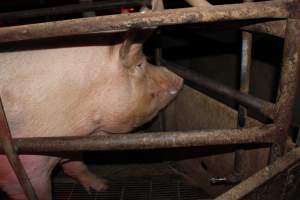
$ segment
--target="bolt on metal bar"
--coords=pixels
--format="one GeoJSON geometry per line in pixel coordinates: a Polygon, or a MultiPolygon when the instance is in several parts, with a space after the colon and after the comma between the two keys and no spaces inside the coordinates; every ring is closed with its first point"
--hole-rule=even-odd
{"type": "MultiPolygon", "coordinates": [[[[219,145],[242,144],[258,143],[265,144],[272,143],[275,135],[277,131],[275,125],[263,125],[265,126],[240,129],[209,130],[193,131],[161,132],[138,134],[112,134],[101,136],[79,137],[62,137],[40,138],[17,138],[12,140],[19,153],[28,153],[26,154],[35,153],[49,152],[74,151],[88,151],[125,150],[148,149],[176,148],[183,147],[204,146],[219,145]]],[[[2,145],[0,147],[0,153],[3,149],[2,145]]]]}
{"type": "Polygon", "coordinates": [[[126,30],[133,28],[144,28],[156,26],[170,25],[190,23],[211,22],[234,20],[238,20],[270,18],[287,18],[289,14],[286,3],[279,1],[267,1],[265,2],[260,2],[240,4],[232,4],[213,6],[208,8],[204,7],[197,8],[197,7],[174,9],[141,13],[135,13],[93,17],[80,19],[76,19],[60,21],[35,24],[1,28],[0,31],[0,43],[6,42],[53,37],[84,34],[126,30]]]}
{"type": "Polygon", "coordinates": [[[300,148],[297,148],[292,151],[286,154],[284,157],[280,158],[271,165],[266,167],[247,179],[235,187],[234,187],[228,191],[217,197],[216,200],[227,200],[232,199],[237,200],[242,199],[252,192],[253,191],[261,186],[276,176],[285,171],[294,164],[300,160],[300,148]]]}
{"type": "Polygon", "coordinates": [[[29,10],[10,12],[4,13],[0,13],[0,20],[25,19],[28,18],[40,17],[49,16],[65,15],[68,14],[85,12],[89,11],[93,11],[116,8],[123,6],[140,6],[145,4],[145,0],[103,0],[105,1],[98,2],[77,4],[61,6],[48,8],[35,9],[29,10]]]}
{"type": "Polygon", "coordinates": [[[38,199],[30,181],[18,156],[14,147],[14,143],[13,143],[10,131],[4,111],[1,98],[0,99],[0,143],[3,150],[6,155],[11,166],[16,175],[23,190],[29,200],[36,200],[38,199]]]}
{"type": "Polygon", "coordinates": [[[162,60],[162,64],[176,73],[181,76],[185,79],[204,87],[210,90],[233,99],[246,106],[248,106],[252,108],[257,110],[263,114],[273,119],[273,115],[275,111],[275,105],[271,103],[241,92],[233,89],[222,84],[216,82],[206,77],[202,76],[198,73],[197,73],[192,70],[174,63],[172,63],[163,59],[162,60]]]}

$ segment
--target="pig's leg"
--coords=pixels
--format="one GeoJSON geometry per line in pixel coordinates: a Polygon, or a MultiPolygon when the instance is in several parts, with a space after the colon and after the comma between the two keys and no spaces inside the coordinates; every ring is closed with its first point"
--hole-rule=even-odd
{"type": "MultiPolygon", "coordinates": [[[[38,199],[46,200],[50,200],[52,199],[51,190],[50,177],[41,177],[37,180],[35,180],[31,179],[32,186],[33,186],[36,193],[38,197],[38,199]]],[[[15,200],[27,200],[27,198],[20,185],[18,184],[14,185],[10,184],[6,187],[2,188],[5,193],[7,194],[10,199],[15,200]]]]}
{"type": "MultiPolygon", "coordinates": [[[[57,163],[59,158],[45,156],[25,155],[20,155],[20,158],[23,165],[39,199],[46,200],[51,200],[51,186],[50,177],[52,170],[57,163]]],[[[25,200],[27,199],[20,185],[18,180],[7,159],[6,156],[0,155],[0,186],[3,191],[11,198],[9,199],[18,200],[25,200]]]]}
{"type": "Polygon", "coordinates": [[[99,192],[100,191],[106,190],[108,188],[107,181],[96,176],[96,175],[89,171],[88,167],[81,161],[65,160],[64,159],[61,163],[64,171],[65,173],[75,179],[90,193],[91,189],[93,189],[99,192]]]}

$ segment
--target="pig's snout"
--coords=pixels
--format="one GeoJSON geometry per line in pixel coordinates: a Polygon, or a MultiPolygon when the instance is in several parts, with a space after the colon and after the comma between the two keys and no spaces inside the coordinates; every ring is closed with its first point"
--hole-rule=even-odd
{"type": "Polygon", "coordinates": [[[163,86],[165,90],[166,91],[171,95],[177,95],[177,94],[181,89],[183,85],[183,79],[173,72],[164,67],[163,68],[163,69],[165,73],[163,77],[165,85],[163,86]]]}
{"type": "Polygon", "coordinates": [[[169,89],[169,94],[173,95],[177,95],[177,93],[181,90],[183,83],[183,79],[180,77],[176,75],[177,76],[175,81],[174,79],[174,81],[173,87],[171,87],[170,91],[169,89]]]}
{"type": "Polygon", "coordinates": [[[175,97],[178,93],[182,87],[183,83],[183,79],[174,73],[170,71],[167,68],[163,67],[156,67],[154,71],[154,81],[158,85],[154,87],[152,87],[153,91],[152,92],[152,96],[154,96],[161,97],[167,101],[167,102],[175,97]]]}

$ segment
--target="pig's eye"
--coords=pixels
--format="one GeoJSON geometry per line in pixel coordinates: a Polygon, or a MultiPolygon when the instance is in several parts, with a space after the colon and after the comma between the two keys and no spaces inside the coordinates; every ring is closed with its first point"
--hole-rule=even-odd
{"type": "Polygon", "coordinates": [[[139,63],[135,66],[138,68],[142,68],[143,67],[143,63],[141,63],[143,62],[139,63]]]}

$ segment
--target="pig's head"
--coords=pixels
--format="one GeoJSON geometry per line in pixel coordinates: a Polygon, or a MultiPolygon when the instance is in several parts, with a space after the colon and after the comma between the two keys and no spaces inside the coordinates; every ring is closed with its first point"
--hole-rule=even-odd
{"type": "Polygon", "coordinates": [[[104,117],[98,121],[101,123],[101,130],[113,133],[119,133],[128,132],[137,127],[150,120],[177,95],[183,84],[183,80],[178,76],[164,67],[150,64],[143,53],[142,48],[143,42],[151,32],[151,30],[134,30],[127,33],[124,41],[119,44],[113,46],[110,50],[110,58],[111,62],[110,67],[114,69],[113,74],[108,82],[109,85],[106,91],[102,94],[106,96],[106,105],[99,115],[104,117]]]}

